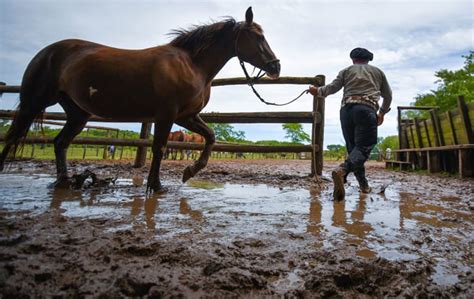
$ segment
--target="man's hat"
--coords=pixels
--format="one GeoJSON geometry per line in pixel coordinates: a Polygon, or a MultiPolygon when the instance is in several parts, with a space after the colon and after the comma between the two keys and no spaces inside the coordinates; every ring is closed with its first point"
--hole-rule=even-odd
{"type": "Polygon", "coordinates": [[[350,58],[353,59],[358,59],[368,61],[372,61],[373,59],[373,53],[364,48],[358,48],[360,47],[353,49],[350,53],[350,58]]]}

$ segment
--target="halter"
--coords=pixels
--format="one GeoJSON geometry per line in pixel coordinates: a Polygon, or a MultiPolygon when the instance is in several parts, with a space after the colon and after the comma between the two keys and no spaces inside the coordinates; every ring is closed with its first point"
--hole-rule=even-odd
{"type": "MultiPolygon", "coordinates": [[[[309,92],[309,88],[305,90],[295,98],[285,103],[275,103],[269,102],[263,99],[257,91],[254,86],[255,82],[262,78],[266,73],[264,70],[259,68],[259,71],[255,77],[251,77],[248,73],[245,66],[244,61],[240,56],[238,50],[238,41],[240,37],[241,30],[239,27],[238,31],[234,46],[236,55],[239,60],[240,65],[245,75],[248,84],[251,88],[254,93],[260,101],[268,105],[279,106],[284,106],[290,104],[309,92]]],[[[272,63],[279,62],[279,59],[273,59],[265,61],[265,66],[272,63]]]]}

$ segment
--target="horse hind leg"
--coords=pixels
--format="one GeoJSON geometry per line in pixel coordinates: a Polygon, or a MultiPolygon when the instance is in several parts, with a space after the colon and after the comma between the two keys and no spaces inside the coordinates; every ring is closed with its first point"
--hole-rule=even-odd
{"type": "Polygon", "coordinates": [[[193,165],[187,167],[184,171],[182,181],[185,182],[194,176],[202,169],[207,165],[213,146],[215,142],[215,135],[211,128],[208,127],[205,122],[201,119],[199,115],[195,115],[195,116],[176,122],[177,124],[186,128],[203,136],[205,140],[205,144],[204,149],[198,159],[194,163],[193,165]]]}
{"type": "Polygon", "coordinates": [[[67,95],[63,94],[60,103],[67,115],[67,119],[63,128],[54,140],[54,149],[56,158],[57,178],[55,185],[59,187],[69,185],[69,181],[67,168],[66,157],[67,149],[74,138],[77,135],[83,130],[90,116],[90,114],[84,111],[75,104],[67,95]]]}

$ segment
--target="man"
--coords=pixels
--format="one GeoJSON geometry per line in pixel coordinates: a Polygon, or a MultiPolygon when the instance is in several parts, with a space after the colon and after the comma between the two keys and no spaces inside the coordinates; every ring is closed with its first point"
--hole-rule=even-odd
{"type": "Polygon", "coordinates": [[[344,184],[349,173],[353,172],[358,181],[361,192],[368,194],[371,190],[365,176],[364,163],[369,157],[371,151],[377,142],[377,127],[383,123],[384,115],[389,112],[392,99],[392,93],[384,73],[376,67],[368,64],[373,58],[373,54],[365,48],[355,48],[349,54],[354,64],[339,72],[335,80],[327,85],[320,87],[311,86],[309,90],[311,94],[325,97],[335,93],[344,87],[344,91],[340,113],[341,124],[348,154],[348,158],[337,169],[332,172],[332,176],[334,184],[334,200],[342,200],[345,196],[344,184]],[[380,108],[378,103],[381,95],[384,98],[380,108]]]}

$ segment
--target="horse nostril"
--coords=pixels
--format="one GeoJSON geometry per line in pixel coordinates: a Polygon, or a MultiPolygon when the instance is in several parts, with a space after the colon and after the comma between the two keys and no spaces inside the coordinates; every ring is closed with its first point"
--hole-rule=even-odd
{"type": "Polygon", "coordinates": [[[273,66],[273,67],[277,73],[279,73],[281,68],[281,66],[279,62],[275,62],[273,66]]]}

